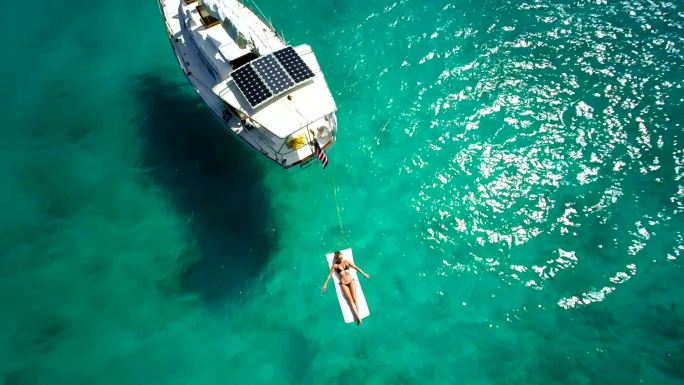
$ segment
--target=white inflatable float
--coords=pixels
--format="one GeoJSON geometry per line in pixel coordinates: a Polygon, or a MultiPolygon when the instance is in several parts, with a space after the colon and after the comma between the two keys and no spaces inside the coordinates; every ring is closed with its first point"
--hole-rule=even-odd
{"type": "MultiPolygon", "coordinates": [[[[344,319],[345,323],[351,323],[355,321],[351,308],[340,286],[339,278],[337,273],[333,273],[333,278],[338,299],[344,319]]],[[[356,300],[360,318],[363,319],[370,315],[367,303],[360,284],[356,270],[350,268],[349,271],[353,278],[356,289],[356,300]]],[[[353,262],[352,248],[347,248],[349,249],[341,250],[342,256],[344,259],[353,262]]],[[[332,268],[334,253],[328,253],[326,257],[329,269],[332,268]]]]}

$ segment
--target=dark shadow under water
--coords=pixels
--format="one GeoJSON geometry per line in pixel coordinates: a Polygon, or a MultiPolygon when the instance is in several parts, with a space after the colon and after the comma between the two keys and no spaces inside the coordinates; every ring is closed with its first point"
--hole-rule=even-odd
{"type": "Polygon", "coordinates": [[[199,97],[192,94],[188,83],[177,84],[149,74],[136,79],[134,91],[140,107],[139,134],[144,144],[140,164],[151,180],[167,192],[170,200],[177,209],[180,217],[187,220],[192,246],[187,252],[196,260],[186,271],[181,280],[182,287],[201,296],[210,305],[219,305],[230,296],[238,294],[259,274],[265,265],[273,243],[272,221],[267,192],[261,182],[263,178],[263,166],[258,157],[263,155],[250,149],[218,122],[199,97]]]}

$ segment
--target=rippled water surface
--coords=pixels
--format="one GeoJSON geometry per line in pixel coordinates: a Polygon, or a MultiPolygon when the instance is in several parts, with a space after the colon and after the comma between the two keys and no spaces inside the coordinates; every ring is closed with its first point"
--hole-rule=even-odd
{"type": "Polygon", "coordinates": [[[130,9],[112,1],[25,5],[32,22],[5,20],[0,28],[11,38],[0,80],[3,87],[0,148],[2,185],[0,248],[0,377],[5,384],[108,383],[249,384],[389,383],[544,384],[675,384],[684,382],[684,294],[681,283],[684,242],[684,148],[681,142],[684,111],[684,8],[680,2],[622,1],[536,2],[352,1],[268,1],[258,4],[292,44],[312,44],[339,105],[339,139],[329,154],[330,166],[282,171],[226,133],[205,108],[178,70],[154,1],[130,9]],[[334,293],[319,294],[327,272],[323,253],[346,246],[353,246],[356,262],[373,276],[362,284],[372,312],[361,328],[343,324],[334,293]]]}

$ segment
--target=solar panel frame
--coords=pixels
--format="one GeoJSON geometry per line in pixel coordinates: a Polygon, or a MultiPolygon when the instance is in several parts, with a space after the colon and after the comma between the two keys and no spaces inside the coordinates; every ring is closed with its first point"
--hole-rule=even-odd
{"type": "Polygon", "coordinates": [[[245,65],[230,73],[238,88],[250,105],[254,108],[270,99],[273,95],[261,78],[258,75],[254,68],[248,65],[245,65]]]}
{"type": "Polygon", "coordinates": [[[315,76],[313,72],[294,49],[293,47],[289,46],[273,53],[273,54],[287,72],[292,78],[296,84],[303,82],[315,76]]]}
{"type": "Polygon", "coordinates": [[[256,108],[274,98],[294,88],[298,85],[316,76],[293,47],[289,46],[285,48],[255,59],[243,65],[230,74],[240,91],[252,108],[256,108]]]}

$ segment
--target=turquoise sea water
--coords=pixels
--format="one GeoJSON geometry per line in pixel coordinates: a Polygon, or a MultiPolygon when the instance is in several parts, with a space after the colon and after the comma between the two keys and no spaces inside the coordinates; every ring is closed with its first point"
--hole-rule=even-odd
{"type": "Polygon", "coordinates": [[[338,2],[261,0],[259,6],[291,43],[313,45],[339,107],[339,137],[328,166],[283,171],[224,131],[185,80],[171,52],[156,2],[74,1],[25,3],[0,18],[5,44],[0,79],[0,180],[0,380],[7,384],[522,384],[684,384],[684,292],[681,282],[684,241],[684,149],[681,142],[684,111],[684,7],[681,2],[625,1],[354,1],[338,2]],[[372,313],[362,327],[344,324],[334,292],[319,293],[327,272],[323,253],[352,245],[357,263],[373,276],[362,284],[372,313]],[[337,194],[345,242],[341,240],[334,190],[337,194]]]}

